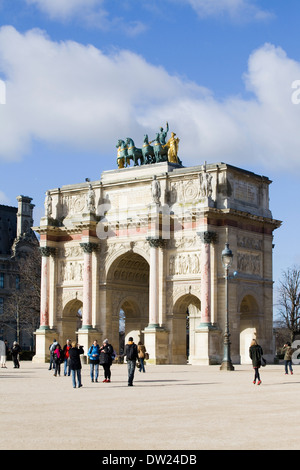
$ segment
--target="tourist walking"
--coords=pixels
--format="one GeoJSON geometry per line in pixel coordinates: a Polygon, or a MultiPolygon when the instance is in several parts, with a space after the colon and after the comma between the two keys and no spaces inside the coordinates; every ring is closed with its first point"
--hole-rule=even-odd
{"type": "Polygon", "coordinates": [[[14,341],[13,344],[13,346],[11,350],[14,366],[14,368],[18,368],[20,367],[19,360],[19,355],[21,352],[22,351],[20,345],[16,342],[18,341],[14,341]]]}
{"type": "Polygon", "coordinates": [[[61,366],[62,361],[63,363],[63,352],[61,347],[59,343],[56,343],[56,344],[55,348],[53,352],[53,356],[54,360],[55,368],[54,376],[60,376],[61,366]]]}
{"type": "Polygon", "coordinates": [[[50,355],[50,359],[49,370],[53,369],[51,368],[55,369],[54,354],[54,350],[57,344],[57,343],[56,339],[54,339],[52,344],[49,347],[50,355]]]}
{"type": "Polygon", "coordinates": [[[97,342],[97,340],[94,340],[93,345],[89,348],[88,352],[88,356],[90,361],[90,372],[91,382],[94,382],[94,378],[96,383],[98,381],[99,365],[100,347],[97,342]]]}
{"type": "Polygon", "coordinates": [[[69,357],[69,351],[71,348],[71,340],[69,339],[67,339],[67,341],[63,348],[64,364],[64,376],[70,376],[69,357]]]}
{"type": "Polygon", "coordinates": [[[9,351],[7,340],[3,340],[5,341],[0,341],[0,354],[1,368],[7,368],[6,363],[7,356],[8,354],[8,349],[9,351]]]}
{"type": "Polygon", "coordinates": [[[255,384],[257,379],[257,385],[261,385],[261,380],[260,376],[259,369],[261,366],[261,359],[263,355],[263,351],[261,347],[257,342],[256,340],[252,340],[249,350],[249,355],[252,361],[252,363],[255,373],[253,383],[255,384]]]}
{"type": "Polygon", "coordinates": [[[285,375],[288,375],[288,370],[290,370],[291,375],[293,375],[292,360],[293,348],[292,350],[291,343],[289,342],[287,342],[282,349],[282,350],[284,353],[284,359],[285,371],[285,375]]]}
{"type": "Polygon", "coordinates": [[[143,371],[145,374],[145,369],[144,360],[145,362],[146,349],[142,342],[140,341],[139,341],[137,349],[138,349],[139,370],[139,372],[141,372],[143,371]]]}
{"type": "Polygon", "coordinates": [[[128,375],[128,386],[133,386],[133,382],[136,364],[136,362],[138,358],[138,353],[137,346],[134,342],[132,337],[129,337],[128,342],[125,347],[125,351],[124,356],[126,356],[128,375]]]}
{"type": "Polygon", "coordinates": [[[81,378],[81,371],[82,367],[80,357],[80,355],[84,353],[83,347],[78,345],[75,341],[73,342],[72,343],[72,347],[69,351],[69,355],[70,369],[71,371],[73,388],[76,388],[76,379],[77,377],[77,382],[78,388],[82,387],[81,378]]]}
{"type": "Polygon", "coordinates": [[[109,344],[108,338],[103,341],[103,344],[100,349],[100,354],[99,361],[100,365],[102,365],[104,372],[104,378],[103,382],[106,383],[110,382],[111,376],[111,371],[110,369],[112,364],[114,351],[112,346],[113,345],[109,344]]]}

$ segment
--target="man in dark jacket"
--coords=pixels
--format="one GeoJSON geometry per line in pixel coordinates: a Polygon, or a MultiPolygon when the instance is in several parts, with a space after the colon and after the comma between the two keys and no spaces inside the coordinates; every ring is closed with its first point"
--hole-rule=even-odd
{"type": "Polygon", "coordinates": [[[126,344],[124,356],[126,356],[128,372],[128,386],[133,386],[134,372],[135,372],[136,362],[138,358],[138,354],[137,345],[133,342],[133,338],[129,336],[128,343],[126,344]]]}
{"type": "Polygon", "coordinates": [[[76,388],[76,376],[77,374],[78,388],[82,387],[81,380],[81,370],[82,366],[81,364],[80,355],[84,353],[83,347],[82,346],[78,346],[78,345],[75,341],[73,342],[72,343],[72,347],[69,351],[69,363],[72,376],[73,389],[74,388],[76,388]]]}

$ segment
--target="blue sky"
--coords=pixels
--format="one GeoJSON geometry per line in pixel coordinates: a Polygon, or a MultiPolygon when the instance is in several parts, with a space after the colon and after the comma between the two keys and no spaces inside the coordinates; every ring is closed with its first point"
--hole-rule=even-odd
{"type": "Polygon", "coordinates": [[[116,139],[131,136],[139,147],[146,132],[152,137],[167,120],[180,139],[180,157],[185,166],[223,161],[269,177],[273,181],[270,192],[270,205],[274,218],[284,221],[283,226],[275,232],[274,267],[275,288],[282,271],[293,264],[300,264],[298,209],[300,162],[300,104],[291,98],[297,91],[291,86],[300,76],[299,19],[299,0],[109,0],[0,0],[0,76],[6,87],[5,104],[0,104],[0,203],[16,206],[16,196],[23,194],[32,197],[35,205],[35,224],[39,222],[43,209],[45,190],[67,184],[99,179],[102,171],[116,168],[116,139]]]}

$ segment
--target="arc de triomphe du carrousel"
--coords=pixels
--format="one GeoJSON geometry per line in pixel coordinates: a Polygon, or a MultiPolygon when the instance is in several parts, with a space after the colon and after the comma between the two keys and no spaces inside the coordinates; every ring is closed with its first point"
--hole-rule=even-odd
{"type": "Polygon", "coordinates": [[[282,222],[273,219],[269,206],[269,186],[271,182],[268,178],[224,163],[202,163],[196,166],[184,167],[179,157],[179,140],[174,132],[167,141],[168,124],[166,129],[161,128],[154,141],[149,142],[147,134],[141,148],[136,148],[132,139],[119,140],[117,144],[117,166],[110,171],[103,171],[99,180],[82,182],[46,191],[45,214],[36,230],[40,235],[40,248],[42,256],[41,301],[40,326],[36,333],[36,362],[44,362],[49,359],[49,346],[55,337],[62,345],[69,338],[84,346],[85,355],[95,338],[100,343],[107,337],[116,351],[120,354],[120,313],[126,341],[129,336],[145,344],[152,364],[195,364],[199,365],[222,364],[226,332],[230,332],[231,359],[233,363],[249,363],[249,343],[255,337],[263,348],[265,357],[273,359],[273,290],[272,267],[273,232],[282,222]],[[226,244],[234,256],[227,277],[222,261],[222,253],[226,244]]]}

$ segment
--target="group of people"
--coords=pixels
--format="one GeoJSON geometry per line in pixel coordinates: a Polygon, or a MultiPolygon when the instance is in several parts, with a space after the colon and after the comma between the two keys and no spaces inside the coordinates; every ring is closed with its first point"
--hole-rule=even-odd
{"type": "MultiPolygon", "coordinates": [[[[85,353],[83,347],[68,339],[62,349],[60,345],[55,339],[49,348],[50,352],[50,361],[49,370],[54,369],[54,376],[60,376],[61,368],[61,364],[64,363],[64,376],[68,376],[72,375],[72,380],[73,388],[82,387],[81,374],[82,366],[80,356],[85,353]]],[[[111,365],[116,356],[113,346],[109,342],[106,338],[100,347],[96,339],[88,349],[87,356],[89,357],[91,382],[98,382],[99,372],[99,365],[103,366],[104,376],[103,383],[109,383],[111,380],[111,365]]],[[[128,372],[128,386],[132,386],[137,362],[140,372],[145,372],[145,366],[144,362],[147,354],[145,346],[140,341],[137,346],[130,336],[126,345],[123,357],[126,357],[128,372]]]]}
{"type": "MultiPolygon", "coordinates": [[[[262,365],[265,365],[265,361],[263,357],[263,350],[261,346],[260,346],[255,339],[253,339],[250,346],[249,351],[249,355],[252,361],[252,365],[254,369],[254,376],[253,383],[259,385],[262,383],[259,370],[262,365]]],[[[291,346],[291,342],[287,342],[282,349],[282,353],[284,354],[284,359],[285,375],[288,375],[288,371],[290,371],[290,374],[293,375],[292,360],[292,356],[294,351],[291,346]]]]}
{"type": "Polygon", "coordinates": [[[13,360],[14,368],[20,368],[19,356],[22,351],[20,346],[17,341],[14,341],[11,349],[9,348],[7,340],[4,340],[4,343],[3,350],[1,350],[0,358],[1,368],[7,368],[6,363],[7,357],[10,352],[13,360]]]}

